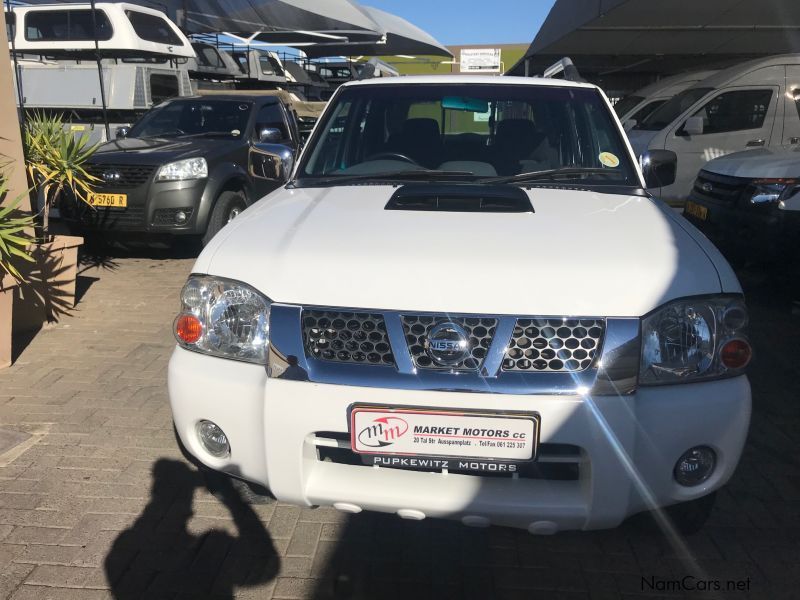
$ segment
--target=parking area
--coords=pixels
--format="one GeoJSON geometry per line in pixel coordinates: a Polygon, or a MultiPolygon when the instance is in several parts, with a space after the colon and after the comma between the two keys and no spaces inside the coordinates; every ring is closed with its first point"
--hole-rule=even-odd
{"type": "Polygon", "coordinates": [[[756,358],[751,369],[754,409],[749,441],[735,477],[721,493],[709,525],[699,534],[683,539],[667,537],[647,519],[636,519],[615,530],[540,537],[504,528],[469,529],[455,523],[429,520],[413,522],[374,513],[347,517],[329,508],[304,509],[282,504],[246,505],[232,488],[209,495],[198,472],[182,459],[174,441],[166,390],[166,365],[174,343],[171,326],[181,285],[192,266],[193,258],[153,252],[84,261],[79,278],[80,301],[74,312],[40,333],[21,353],[14,366],[0,373],[0,428],[29,434],[26,440],[0,456],[0,597],[5,598],[380,598],[563,598],[567,599],[656,598],[798,598],[800,544],[800,385],[794,376],[800,355],[800,310],[770,274],[754,268],[741,274],[747,290],[756,358]]]}

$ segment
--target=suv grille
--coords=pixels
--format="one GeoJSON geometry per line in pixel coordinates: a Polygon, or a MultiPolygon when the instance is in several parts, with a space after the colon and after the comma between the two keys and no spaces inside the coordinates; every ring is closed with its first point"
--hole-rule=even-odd
{"type": "Polygon", "coordinates": [[[460,318],[437,317],[424,315],[403,315],[402,320],[403,328],[410,353],[416,367],[426,369],[459,370],[477,370],[481,365],[491,344],[497,325],[497,319],[472,317],[460,318]],[[440,323],[452,322],[462,327],[469,336],[470,352],[466,358],[455,365],[447,366],[440,366],[433,361],[425,350],[424,342],[432,328],[440,323]]]}
{"type": "Polygon", "coordinates": [[[585,370],[590,367],[596,355],[602,340],[605,322],[601,319],[517,319],[510,343],[505,353],[502,365],[503,371],[552,371],[573,372],[585,370]]]}
{"type": "Polygon", "coordinates": [[[394,360],[386,331],[384,319],[380,314],[313,310],[303,310],[303,334],[306,351],[311,357],[330,361],[349,363],[381,365],[394,365],[394,360]]]}
{"type": "Polygon", "coordinates": [[[705,171],[700,171],[693,187],[693,195],[699,198],[714,201],[718,203],[727,203],[732,204],[736,202],[750,182],[748,178],[743,178],[719,175],[705,171]]]}
{"type": "Polygon", "coordinates": [[[101,180],[96,183],[96,187],[101,190],[123,188],[133,188],[138,187],[147,182],[157,166],[143,165],[94,164],[90,164],[88,168],[89,173],[101,180]]]}

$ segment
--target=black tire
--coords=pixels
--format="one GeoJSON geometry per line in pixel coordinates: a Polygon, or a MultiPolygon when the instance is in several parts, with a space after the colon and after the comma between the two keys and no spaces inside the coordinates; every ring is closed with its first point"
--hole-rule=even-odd
{"type": "Polygon", "coordinates": [[[242,192],[234,191],[225,191],[220,194],[216,201],[209,220],[205,235],[203,237],[203,245],[207,245],[214,236],[227,224],[247,208],[246,200],[242,192]]]}
{"type": "Polygon", "coordinates": [[[682,503],[670,506],[664,509],[666,515],[678,531],[685,535],[689,535],[697,533],[706,523],[713,509],[716,499],[716,491],[692,501],[682,503]]]}

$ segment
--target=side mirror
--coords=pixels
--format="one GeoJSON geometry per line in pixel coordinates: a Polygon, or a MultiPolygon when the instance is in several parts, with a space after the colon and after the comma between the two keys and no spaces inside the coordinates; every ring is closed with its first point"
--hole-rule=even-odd
{"type": "Polygon", "coordinates": [[[264,127],[259,130],[258,135],[258,139],[260,143],[271,144],[276,144],[283,139],[283,135],[282,131],[278,128],[272,127],[264,127]]]}
{"type": "Polygon", "coordinates": [[[623,129],[627,132],[631,130],[638,124],[636,120],[634,119],[626,119],[623,123],[623,129]]]}
{"type": "Polygon", "coordinates": [[[677,166],[677,157],[676,153],[668,150],[661,150],[657,149],[647,151],[640,156],[640,164],[644,177],[646,186],[649,190],[651,188],[664,187],[670,185],[675,182],[677,166]]]}
{"type": "Polygon", "coordinates": [[[130,131],[130,127],[126,126],[121,126],[116,129],[115,133],[116,139],[122,139],[127,137],[130,131]]]}
{"type": "Polygon", "coordinates": [[[259,144],[250,149],[248,161],[248,169],[251,176],[255,178],[280,182],[288,181],[294,165],[294,150],[290,147],[278,144],[259,144]]]}
{"type": "Polygon", "coordinates": [[[683,133],[687,135],[699,135],[703,134],[704,128],[704,121],[702,117],[694,116],[688,118],[684,124],[682,128],[683,133]]]}

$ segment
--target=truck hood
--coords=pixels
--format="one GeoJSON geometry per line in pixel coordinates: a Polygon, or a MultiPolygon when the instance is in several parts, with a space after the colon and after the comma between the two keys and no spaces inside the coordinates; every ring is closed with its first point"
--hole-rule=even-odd
{"type": "Polygon", "coordinates": [[[796,178],[800,169],[800,148],[789,150],[762,148],[753,150],[732,153],[713,160],[705,164],[703,169],[717,174],[746,178],[796,178]]]}
{"type": "Polygon", "coordinates": [[[198,259],[193,271],[236,279],[252,285],[276,302],[342,307],[463,313],[595,316],[641,316],[672,298],[721,292],[720,277],[699,236],[690,235],[688,223],[650,198],[568,190],[534,188],[528,191],[535,213],[485,213],[391,210],[384,208],[396,188],[382,185],[321,188],[279,189],[250,208],[216,236],[198,259]]]}
{"type": "Polygon", "coordinates": [[[207,156],[227,152],[230,148],[242,143],[239,139],[217,137],[187,137],[183,138],[126,138],[106,143],[99,147],[92,158],[92,162],[97,163],[150,164],[159,164],[199,156],[207,156]]]}

